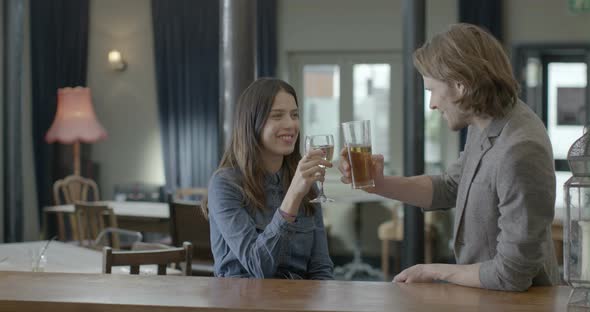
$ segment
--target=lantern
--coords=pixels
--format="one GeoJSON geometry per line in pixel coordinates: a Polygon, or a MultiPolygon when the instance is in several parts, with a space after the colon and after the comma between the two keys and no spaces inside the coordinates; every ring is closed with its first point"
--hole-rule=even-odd
{"type": "Polygon", "coordinates": [[[564,234],[564,280],[573,288],[568,303],[571,306],[590,308],[590,134],[586,128],[583,135],[573,143],[568,152],[568,162],[573,176],[564,184],[565,205],[564,234]]]}

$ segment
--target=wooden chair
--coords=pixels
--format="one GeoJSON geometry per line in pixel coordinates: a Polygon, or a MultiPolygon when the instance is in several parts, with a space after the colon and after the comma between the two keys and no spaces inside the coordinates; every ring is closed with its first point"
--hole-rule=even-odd
{"type": "MultiPolygon", "coordinates": [[[[101,205],[84,202],[78,202],[74,204],[75,206],[75,210],[74,214],[76,227],[73,227],[73,230],[78,231],[73,235],[79,238],[78,239],[80,246],[93,247],[93,242],[98,238],[99,233],[103,232],[108,228],[118,228],[117,220],[112,208],[105,205],[101,205]],[[108,221],[108,226],[105,226],[105,216],[108,221]]],[[[111,242],[112,247],[118,249],[120,248],[119,233],[112,233],[111,242]]]]}
{"type": "MultiPolygon", "coordinates": [[[[173,248],[154,250],[130,251],[114,251],[109,247],[103,247],[103,273],[110,274],[113,266],[130,266],[130,274],[139,274],[140,269],[140,265],[158,265],[157,275],[166,275],[166,269],[169,264],[174,263],[178,264],[182,262],[187,264],[191,263],[192,253],[192,244],[188,242],[184,242],[181,248],[173,248]]],[[[192,274],[190,265],[184,265],[183,275],[189,276],[192,274]]]]}
{"type": "MultiPolygon", "coordinates": [[[[54,205],[73,204],[77,201],[88,201],[92,200],[97,201],[100,199],[99,189],[95,181],[76,175],[71,175],[56,181],[53,186],[54,205]]],[[[58,236],[59,240],[66,241],[66,234],[64,216],[64,212],[56,212],[58,231],[58,236]]],[[[74,228],[77,226],[74,215],[70,214],[69,219],[72,230],[74,240],[78,240],[74,233],[79,232],[74,228]]]]}
{"type": "Polygon", "coordinates": [[[132,245],[132,246],[131,250],[136,251],[153,250],[157,250],[174,248],[172,246],[160,243],[142,242],[137,242],[132,245]]]}
{"type": "Polygon", "coordinates": [[[210,236],[210,228],[208,220],[204,217],[199,203],[191,201],[175,201],[169,198],[170,220],[170,230],[173,246],[179,246],[183,242],[187,241],[192,243],[193,247],[192,267],[194,275],[213,276],[213,256],[211,251],[210,236]]]}
{"type": "Polygon", "coordinates": [[[116,216],[112,208],[105,205],[87,202],[78,202],[74,204],[75,210],[74,215],[76,227],[76,231],[75,236],[78,237],[78,242],[80,246],[88,247],[94,249],[100,249],[104,246],[110,246],[116,249],[130,249],[134,244],[143,240],[143,235],[139,232],[119,228],[116,216]]]}
{"type": "Polygon", "coordinates": [[[70,175],[55,182],[53,187],[54,195],[54,200],[56,205],[67,204],[72,204],[76,201],[85,201],[90,200],[89,191],[91,191],[93,196],[91,200],[98,201],[100,197],[97,184],[91,179],[86,178],[74,175],[70,175]],[[63,195],[63,202],[60,196],[63,195]]]}

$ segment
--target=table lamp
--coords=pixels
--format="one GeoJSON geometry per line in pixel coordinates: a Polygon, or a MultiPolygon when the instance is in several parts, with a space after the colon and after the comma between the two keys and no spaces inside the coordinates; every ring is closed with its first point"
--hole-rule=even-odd
{"type": "Polygon", "coordinates": [[[80,142],[91,143],[107,138],[107,133],[97,119],[93,107],[89,88],[79,87],[58,89],[57,108],[56,114],[53,122],[45,137],[46,142],[51,143],[57,141],[63,144],[74,144],[74,175],[80,176],[80,142]]]}

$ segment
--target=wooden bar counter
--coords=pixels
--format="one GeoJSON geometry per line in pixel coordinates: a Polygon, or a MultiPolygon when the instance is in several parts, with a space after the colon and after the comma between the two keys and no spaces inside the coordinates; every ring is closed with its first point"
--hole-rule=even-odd
{"type": "Polygon", "coordinates": [[[381,282],[304,281],[240,279],[208,278],[202,277],[147,276],[57,273],[38,273],[2,271],[0,275],[0,311],[50,311],[55,312],[78,311],[311,311],[433,311],[437,312],[452,311],[565,311],[570,288],[565,286],[531,288],[528,292],[514,293],[476,289],[447,284],[400,284],[381,282]]]}

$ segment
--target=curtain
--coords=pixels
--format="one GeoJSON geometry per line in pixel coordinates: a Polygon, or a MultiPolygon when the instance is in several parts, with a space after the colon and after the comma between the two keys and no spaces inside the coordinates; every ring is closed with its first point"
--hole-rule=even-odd
{"type": "Polygon", "coordinates": [[[62,87],[85,86],[86,82],[89,21],[89,0],[30,0],[31,62],[33,139],[33,144],[36,179],[38,194],[39,210],[44,206],[52,204],[52,186],[57,177],[58,158],[57,154],[61,149],[68,150],[66,147],[55,144],[50,145],[46,143],[44,137],[52,122],[56,111],[57,89],[62,87]]]}
{"type": "MultiPolygon", "coordinates": [[[[5,63],[4,58],[6,46],[4,44],[6,41],[6,37],[4,33],[4,21],[8,21],[4,13],[4,6],[5,0],[0,0],[0,17],[2,17],[2,22],[0,22],[0,120],[4,121],[4,112],[5,102],[4,93],[5,85],[4,87],[5,79],[5,63]]],[[[5,228],[4,221],[4,179],[0,179],[0,224],[5,228]]],[[[4,155],[4,126],[0,126],[0,155],[4,155]]],[[[4,178],[4,164],[0,160],[0,176],[4,178]]],[[[0,233],[0,242],[4,242],[4,229],[0,233]]]]}
{"type": "MultiPolygon", "coordinates": [[[[152,0],[152,8],[158,103],[165,167],[166,186],[169,190],[181,187],[207,187],[209,177],[218,166],[219,156],[218,138],[220,134],[219,113],[219,2],[214,0],[193,1],[189,0],[152,0]]],[[[257,0],[257,76],[276,76],[277,58],[277,0],[257,0]]]]}
{"type": "Polygon", "coordinates": [[[257,51],[256,55],[257,59],[257,77],[276,77],[277,57],[277,0],[257,0],[257,51]]]}
{"type": "Polygon", "coordinates": [[[482,27],[487,30],[499,40],[502,41],[502,0],[481,0],[477,1],[469,0],[459,0],[459,21],[462,22],[474,24],[482,27]]]}
{"type": "MultiPolygon", "coordinates": [[[[503,41],[502,26],[502,0],[481,0],[477,1],[469,0],[459,0],[458,4],[459,6],[459,22],[463,22],[473,24],[482,27],[488,31],[500,41],[503,41]]],[[[460,135],[460,150],[463,151],[466,142],[467,128],[461,130],[460,135]]]]}
{"type": "Polygon", "coordinates": [[[181,187],[203,187],[207,185],[209,177],[218,165],[219,106],[219,2],[215,0],[152,0],[152,8],[156,77],[159,117],[161,129],[166,186],[169,190],[181,187]]]}
{"type": "Polygon", "coordinates": [[[3,237],[5,242],[15,242],[23,240],[24,228],[23,168],[21,155],[22,129],[22,111],[23,65],[24,37],[24,0],[6,0],[1,4],[4,5],[2,13],[3,28],[6,36],[3,42],[3,63],[5,75],[3,79],[3,114],[2,130],[3,138],[2,142],[3,190],[3,237]]]}

